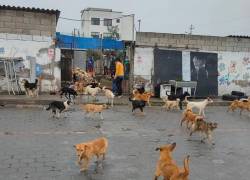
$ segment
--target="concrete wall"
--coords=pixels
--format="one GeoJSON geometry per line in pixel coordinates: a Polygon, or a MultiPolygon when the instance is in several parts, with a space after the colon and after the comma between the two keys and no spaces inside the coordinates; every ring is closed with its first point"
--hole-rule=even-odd
{"type": "MultiPolygon", "coordinates": [[[[250,52],[225,52],[227,51],[221,52],[209,51],[209,53],[218,53],[218,95],[220,96],[224,94],[231,93],[231,91],[235,90],[244,92],[248,95],[250,95],[250,52]]],[[[154,57],[153,48],[144,48],[138,47],[135,49],[134,66],[134,84],[138,83],[141,81],[147,84],[148,88],[149,89],[153,90],[152,85],[152,77],[154,74],[154,57]]],[[[191,81],[190,53],[191,51],[182,50],[182,76],[183,80],[187,81],[191,81]]],[[[203,52],[208,52],[207,50],[203,52]]]]}
{"type": "Polygon", "coordinates": [[[29,12],[18,10],[19,11],[13,10],[6,10],[2,9],[4,10],[0,10],[0,33],[22,34],[30,35],[45,36],[52,36],[55,34],[56,30],[56,16],[51,14],[35,12],[29,12]]]}
{"type": "MultiPolygon", "coordinates": [[[[52,90],[59,90],[61,82],[60,57],[61,57],[60,53],[60,49],[54,49],[54,46],[52,44],[52,37],[31,36],[27,35],[5,34],[0,34],[0,57],[20,57],[24,60],[15,65],[17,73],[19,79],[26,79],[32,82],[36,78],[40,78],[40,91],[44,92],[48,92],[52,90]]],[[[7,90],[7,85],[2,75],[0,85],[1,90],[7,90]]],[[[0,64],[0,69],[3,69],[3,64],[0,64]]]]}
{"type": "Polygon", "coordinates": [[[219,37],[215,36],[207,36],[193,35],[177,34],[161,33],[141,32],[137,32],[136,37],[136,45],[139,46],[146,46],[153,47],[156,45],[159,47],[169,48],[176,49],[188,49],[200,51],[200,50],[205,51],[212,51],[216,52],[218,51],[241,52],[250,52],[250,39],[244,38],[219,37]]]}
{"type": "Polygon", "coordinates": [[[153,74],[154,66],[154,58],[153,49],[156,44],[160,48],[172,50],[177,50],[182,51],[182,74],[183,80],[189,81],[191,72],[190,67],[190,52],[197,52],[218,53],[218,95],[222,95],[227,93],[231,93],[232,90],[242,91],[249,95],[250,95],[250,39],[244,38],[220,37],[208,36],[186,35],[171,34],[157,33],[141,33],[137,33],[136,38],[136,44],[134,62],[134,67],[135,71],[134,78],[138,77],[138,74],[146,80],[150,79],[153,74]],[[147,69],[152,68],[151,72],[147,69]]]}

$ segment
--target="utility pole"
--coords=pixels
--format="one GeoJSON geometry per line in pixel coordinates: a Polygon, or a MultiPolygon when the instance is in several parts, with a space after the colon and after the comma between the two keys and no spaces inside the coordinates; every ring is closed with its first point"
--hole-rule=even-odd
{"type": "Polygon", "coordinates": [[[139,25],[138,32],[140,32],[141,19],[138,20],[139,25]]]}
{"type": "Polygon", "coordinates": [[[189,30],[189,35],[192,35],[193,31],[195,28],[191,23],[189,30]]]}

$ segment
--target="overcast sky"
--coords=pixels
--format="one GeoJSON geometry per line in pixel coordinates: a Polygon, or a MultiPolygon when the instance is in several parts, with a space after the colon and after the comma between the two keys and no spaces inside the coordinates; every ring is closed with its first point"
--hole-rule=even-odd
{"type": "MultiPolygon", "coordinates": [[[[250,0],[0,0],[0,5],[5,5],[20,6],[42,8],[57,9],[61,11],[61,17],[64,17],[76,19],[80,19],[80,11],[85,8],[89,7],[110,8],[116,11],[121,11],[125,14],[135,14],[135,25],[138,30],[138,19],[141,19],[141,31],[148,32],[161,32],[182,34],[189,31],[190,24],[193,24],[195,28],[192,34],[209,35],[217,35],[221,36],[234,35],[246,35],[250,36],[250,0]]],[[[75,22],[59,19],[57,27],[57,31],[70,33],[75,28],[80,28],[80,22],[75,22]]]]}

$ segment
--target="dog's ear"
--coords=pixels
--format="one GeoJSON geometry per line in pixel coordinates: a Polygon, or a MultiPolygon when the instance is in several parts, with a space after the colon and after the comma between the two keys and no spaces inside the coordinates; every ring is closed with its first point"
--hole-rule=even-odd
{"type": "Polygon", "coordinates": [[[159,147],[158,147],[154,150],[156,151],[160,151],[163,150],[159,147]]]}
{"type": "Polygon", "coordinates": [[[172,152],[174,150],[176,146],[176,142],[175,142],[171,144],[170,149],[172,152]]]}

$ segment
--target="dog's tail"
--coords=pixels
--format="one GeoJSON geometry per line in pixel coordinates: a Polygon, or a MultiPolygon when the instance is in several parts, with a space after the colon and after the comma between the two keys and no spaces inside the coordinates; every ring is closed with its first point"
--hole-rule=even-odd
{"type": "Polygon", "coordinates": [[[184,102],[188,103],[189,102],[187,98],[192,96],[185,96],[185,98],[184,102]]]}
{"type": "Polygon", "coordinates": [[[186,176],[190,175],[189,174],[189,162],[190,156],[188,155],[184,160],[184,173],[182,173],[186,176]]]}

